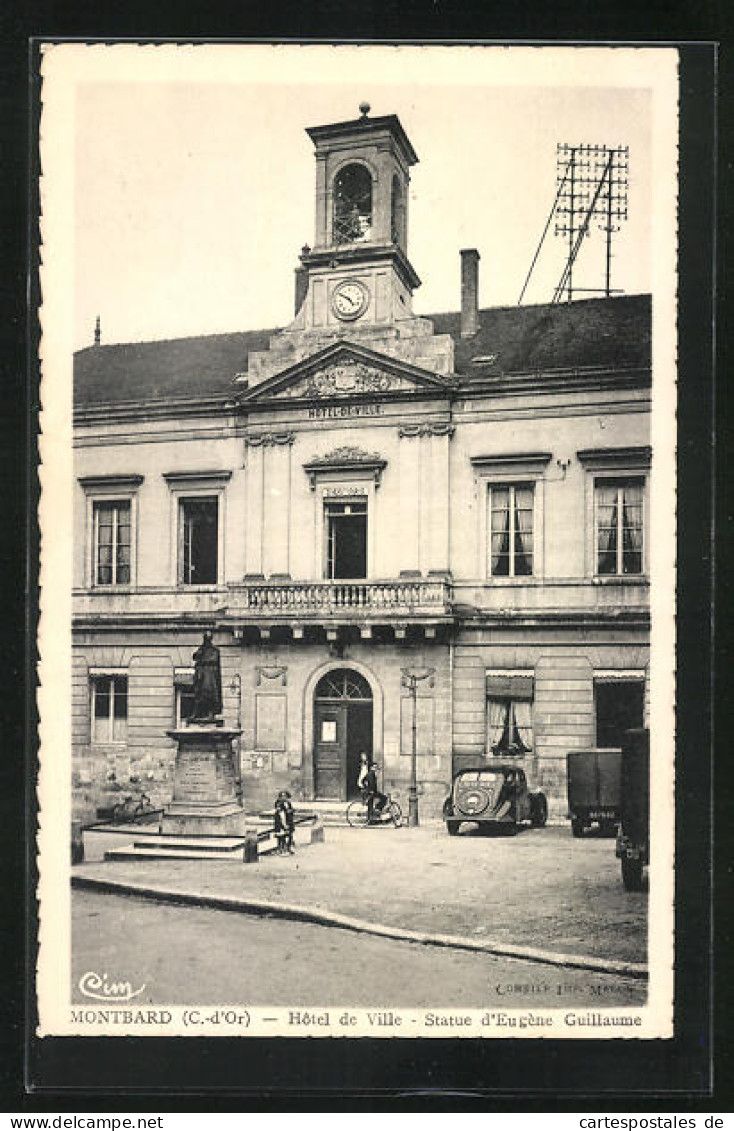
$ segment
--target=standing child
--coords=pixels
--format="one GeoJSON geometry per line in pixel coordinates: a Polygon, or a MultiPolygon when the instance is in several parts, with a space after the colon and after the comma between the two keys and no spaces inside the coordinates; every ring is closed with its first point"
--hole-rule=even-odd
{"type": "Polygon", "coordinates": [[[279,792],[275,805],[275,831],[278,844],[278,854],[291,854],[295,853],[294,840],[294,811],[291,801],[291,795],[286,789],[279,792]]]}

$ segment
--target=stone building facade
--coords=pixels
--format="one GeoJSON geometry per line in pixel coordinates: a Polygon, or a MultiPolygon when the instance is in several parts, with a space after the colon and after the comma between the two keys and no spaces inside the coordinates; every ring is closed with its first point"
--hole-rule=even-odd
{"type": "Polygon", "coordinates": [[[423,814],[438,816],[455,768],[487,759],[514,758],[549,796],[552,816],[565,814],[565,759],[568,749],[615,744],[623,728],[647,721],[649,624],[650,298],[643,295],[481,311],[477,305],[479,254],[462,250],[460,312],[415,317],[411,298],[420,281],[408,257],[408,185],[416,155],[397,118],[363,116],[309,131],[317,153],[315,246],[304,248],[295,275],[295,318],[285,329],[87,348],[75,357],[75,433],[73,779],[75,814],[89,820],[115,790],[143,791],[159,806],[169,802],[175,747],[165,733],[190,710],[193,651],[207,629],[221,651],[225,718],[242,730],[239,753],[245,804],[257,808],[287,786],[297,799],[346,799],[354,795],[359,751],[375,755],[385,787],[404,799],[410,775],[415,707],[416,764],[423,814]],[[413,702],[405,673],[421,675],[413,702]]]}

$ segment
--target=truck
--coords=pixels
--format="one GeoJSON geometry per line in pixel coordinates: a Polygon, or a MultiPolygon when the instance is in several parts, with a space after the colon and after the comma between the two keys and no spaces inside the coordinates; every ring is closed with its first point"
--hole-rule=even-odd
{"type": "Polygon", "coordinates": [[[621,774],[620,825],[616,843],[616,856],[621,862],[622,882],[626,891],[640,891],[643,886],[644,867],[649,863],[649,731],[642,727],[625,732],[621,754],[621,774]]]}
{"type": "Polygon", "coordinates": [[[622,752],[620,748],[589,748],[567,752],[567,793],[569,814],[573,836],[580,837],[595,823],[605,832],[611,835],[615,834],[620,817],[620,783],[622,752]]]}

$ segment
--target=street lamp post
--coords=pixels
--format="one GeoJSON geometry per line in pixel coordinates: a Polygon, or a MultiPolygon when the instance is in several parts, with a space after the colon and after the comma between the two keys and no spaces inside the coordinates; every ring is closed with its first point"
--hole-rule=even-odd
{"type": "MultiPolygon", "coordinates": [[[[241,731],[242,722],[241,717],[242,691],[242,682],[240,673],[234,672],[229,687],[230,692],[237,697],[237,730],[241,731]]],[[[242,803],[242,763],[241,738],[238,736],[235,741],[236,742],[237,772],[238,776],[237,781],[237,789],[240,800],[242,803]]]]}
{"type": "Polygon", "coordinates": [[[411,741],[411,759],[410,780],[408,804],[408,827],[415,827],[419,826],[417,780],[417,686],[420,681],[429,680],[432,687],[435,668],[427,668],[415,671],[405,668],[402,671],[403,686],[407,688],[412,700],[411,741]]]}

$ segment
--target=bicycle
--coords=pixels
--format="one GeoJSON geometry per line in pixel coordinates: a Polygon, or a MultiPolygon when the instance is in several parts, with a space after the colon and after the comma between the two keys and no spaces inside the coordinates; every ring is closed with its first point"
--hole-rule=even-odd
{"type": "Polygon", "coordinates": [[[147,794],[144,793],[138,796],[132,795],[128,795],[125,799],[114,806],[112,811],[113,821],[118,824],[127,821],[136,822],[142,816],[152,811],[151,802],[147,794]]]}
{"type": "Polygon", "coordinates": [[[374,815],[371,823],[368,819],[369,811],[367,800],[367,795],[363,793],[361,797],[353,801],[347,806],[346,813],[347,822],[351,827],[360,828],[391,823],[396,827],[400,827],[402,823],[402,810],[398,803],[388,794],[386,803],[380,811],[374,815]]]}

